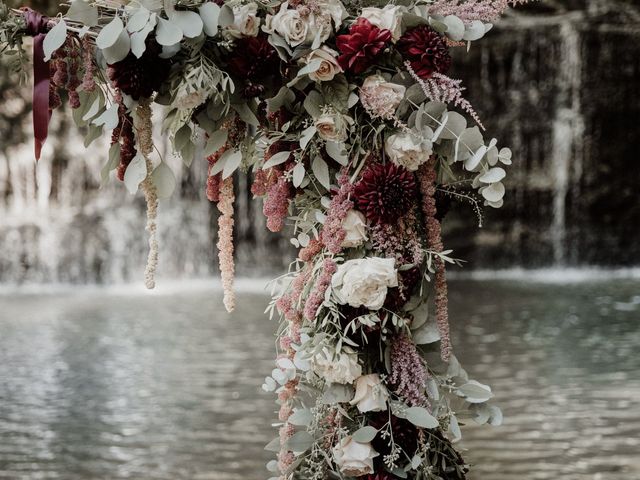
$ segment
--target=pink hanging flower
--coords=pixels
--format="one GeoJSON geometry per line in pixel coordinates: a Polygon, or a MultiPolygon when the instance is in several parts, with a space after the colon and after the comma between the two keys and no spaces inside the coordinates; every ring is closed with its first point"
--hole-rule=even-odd
{"type": "Polygon", "coordinates": [[[263,208],[263,212],[267,219],[267,227],[270,231],[275,232],[281,231],[288,214],[289,201],[293,193],[293,189],[291,184],[281,173],[277,182],[268,189],[263,208]]]}
{"type": "Polygon", "coordinates": [[[234,212],[233,206],[235,198],[233,188],[233,177],[228,177],[224,181],[220,190],[220,199],[218,203],[218,209],[222,215],[218,218],[219,236],[217,245],[219,254],[219,264],[221,275],[224,294],[223,302],[227,311],[232,312],[235,308],[235,293],[233,288],[235,272],[235,267],[233,255],[234,251],[233,236],[234,220],[233,216],[234,212]]]}
{"type": "Polygon", "coordinates": [[[428,405],[428,400],[425,394],[426,381],[428,378],[428,373],[421,356],[412,340],[404,334],[394,339],[391,346],[391,374],[389,378],[389,382],[394,388],[395,392],[399,395],[411,406],[424,406],[428,405]]]}
{"type": "Polygon", "coordinates": [[[342,245],[346,237],[346,233],[343,227],[343,223],[347,215],[354,205],[351,197],[355,189],[354,185],[350,182],[348,175],[344,169],[338,180],[339,184],[339,188],[331,200],[327,215],[321,235],[321,240],[330,253],[337,254],[342,250],[342,245]]]}
{"type": "Polygon", "coordinates": [[[331,259],[328,258],[324,260],[322,271],[317,280],[313,291],[307,299],[304,309],[304,315],[307,320],[314,321],[318,311],[324,300],[325,294],[327,289],[331,283],[332,276],[336,272],[337,268],[336,263],[331,259]]]}

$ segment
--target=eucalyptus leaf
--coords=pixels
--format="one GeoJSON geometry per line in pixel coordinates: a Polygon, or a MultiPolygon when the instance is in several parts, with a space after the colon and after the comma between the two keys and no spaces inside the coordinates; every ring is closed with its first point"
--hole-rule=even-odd
{"type": "Polygon", "coordinates": [[[112,144],[109,150],[108,155],[108,159],[107,161],[101,170],[101,186],[103,186],[108,182],[110,172],[115,169],[118,165],[120,161],[120,155],[121,145],[117,142],[112,144]]]}
{"type": "Polygon", "coordinates": [[[415,425],[421,428],[426,428],[430,429],[437,428],[439,424],[438,420],[430,414],[428,410],[422,407],[410,407],[405,411],[406,419],[415,425]]]}
{"type": "Polygon", "coordinates": [[[203,27],[204,33],[208,36],[212,37],[218,35],[218,22],[220,14],[220,7],[216,4],[212,2],[208,2],[201,5],[199,9],[200,16],[203,22],[203,27]]]}
{"type": "Polygon", "coordinates": [[[300,148],[305,149],[311,140],[315,135],[317,131],[316,127],[312,125],[301,132],[300,139],[300,148]]]}
{"type": "Polygon", "coordinates": [[[179,10],[170,14],[170,21],[181,29],[185,38],[196,38],[203,32],[203,21],[199,14],[195,12],[187,10],[179,10]]]}
{"type": "Polygon", "coordinates": [[[205,145],[203,154],[204,153],[205,156],[209,156],[215,153],[224,146],[227,140],[228,136],[228,131],[225,129],[220,129],[210,134],[205,145]]]}
{"type": "Polygon", "coordinates": [[[287,422],[295,426],[309,426],[313,420],[313,416],[312,412],[308,409],[298,409],[288,418],[287,422]]]}
{"type": "Polygon", "coordinates": [[[279,165],[287,161],[291,155],[291,151],[283,151],[275,154],[265,162],[262,168],[265,169],[271,168],[275,166],[279,165]]]}
{"type": "Polygon", "coordinates": [[[54,27],[53,26],[46,35],[43,44],[44,60],[49,61],[53,53],[65,43],[67,35],[67,27],[64,20],[59,20],[54,27]]]}
{"type": "Polygon", "coordinates": [[[100,115],[91,121],[93,124],[98,126],[103,125],[108,129],[112,130],[118,125],[119,121],[118,109],[118,105],[114,103],[100,115]]]}
{"type": "Polygon", "coordinates": [[[137,32],[143,29],[147,24],[149,20],[151,13],[149,10],[143,7],[140,7],[133,12],[128,18],[126,28],[131,33],[137,32]]]}
{"type": "Polygon", "coordinates": [[[141,182],[146,178],[147,172],[146,161],[143,155],[138,153],[132,160],[125,171],[124,180],[125,185],[130,194],[135,194],[137,191],[141,182]]]}
{"type": "Polygon", "coordinates": [[[297,432],[285,442],[284,447],[288,450],[295,452],[303,452],[309,449],[313,445],[314,441],[313,436],[306,431],[297,432]]]}
{"type": "Polygon", "coordinates": [[[376,437],[378,430],[371,426],[365,426],[356,431],[352,435],[353,440],[359,443],[368,443],[372,441],[376,437]]]}
{"type": "Polygon", "coordinates": [[[264,450],[272,452],[279,452],[281,448],[279,436],[270,441],[264,448],[264,450]]]}
{"type": "Polygon", "coordinates": [[[457,389],[455,393],[463,397],[468,403],[484,403],[493,397],[493,395],[490,387],[482,384],[474,380],[469,380],[468,382],[457,389]]]}
{"type": "Polygon", "coordinates": [[[239,167],[242,161],[243,156],[241,151],[235,151],[228,157],[223,169],[222,178],[225,179],[232,175],[239,167]]]}
{"type": "Polygon", "coordinates": [[[346,166],[348,163],[348,158],[346,150],[344,145],[345,144],[331,141],[327,141],[325,145],[325,149],[328,155],[334,160],[341,165],[346,166]]]}
{"type": "Polygon", "coordinates": [[[164,18],[158,17],[158,23],[156,29],[156,39],[157,43],[163,46],[171,46],[181,41],[183,37],[183,33],[180,27],[164,18]]]}
{"type": "Polygon", "coordinates": [[[167,198],[171,196],[175,189],[176,185],[176,178],[172,170],[165,162],[161,162],[153,171],[151,177],[152,181],[156,188],[158,199],[167,198]]]}
{"type": "Polygon", "coordinates": [[[121,19],[116,15],[111,21],[101,29],[96,39],[96,46],[103,50],[114,45],[118,41],[121,34],[124,30],[124,25],[121,19]]]}
{"type": "Polygon", "coordinates": [[[303,163],[298,163],[294,168],[292,174],[292,181],[295,188],[299,188],[302,183],[304,179],[305,175],[305,168],[303,163]]]}
{"type": "Polygon", "coordinates": [[[330,189],[331,185],[328,166],[322,157],[316,156],[311,165],[312,171],[314,175],[319,182],[323,186],[328,190],[330,189]]]}
{"type": "Polygon", "coordinates": [[[102,52],[106,61],[111,64],[116,63],[122,60],[129,54],[131,42],[129,34],[126,30],[122,29],[119,36],[114,44],[106,48],[102,49],[102,52]]]}

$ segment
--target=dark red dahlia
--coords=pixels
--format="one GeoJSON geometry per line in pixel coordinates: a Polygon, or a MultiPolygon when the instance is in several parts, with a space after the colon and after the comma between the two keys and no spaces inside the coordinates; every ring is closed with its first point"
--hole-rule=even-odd
{"type": "Polygon", "coordinates": [[[407,303],[419,285],[422,277],[422,273],[418,267],[414,267],[408,270],[399,271],[399,287],[389,288],[384,306],[388,309],[397,312],[407,303]]]}
{"type": "MultiPolygon", "coordinates": [[[[418,448],[418,428],[406,419],[402,419],[393,415],[389,416],[389,412],[381,412],[374,414],[370,420],[370,424],[375,428],[379,429],[385,426],[390,420],[393,433],[393,441],[404,450],[405,453],[411,458],[418,448]]],[[[379,433],[372,442],[374,449],[382,455],[386,455],[390,453],[391,449],[391,438],[384,438],[379,433]]]]}
{"type": "Polygon", "coordinates": [[[360,17],[350,28],[349,33],[337,36],[336,41],[337,47],[341,54],[338,58],[338,61],[343,70],[352,72],[356,74],[362,73],[373,64],[376,59],[384,49],[392,36],[391,31],[384,29],[380,29],[372,24],[367,19],[360,17]]]}
{"type": "Polygon", "coordinates": [[[416,196],[416,185],[414,175],[404,168],[389,162],[385,164],[375,164],[367,168],[364,172],[361,179],[355,187],[354,198],[359,210],[364,213],[367,219],[373,222],[385,224],[390,224],[394,223],[407,212],[415,200],[416,196]]]}
{"type": "Polygon", "coordinates": [[[449,70],[452,60],[445,42],[442,36],[426,25],[422,25],[408,31],[401,37],[397,43],[397,47],[404,59],[409,61],[412,68],[419,77],[423,79],[428,79],[434,73],[444,73],[449,70]]]}
{"type": "Polygon", "coordinates": [[[265,88],[265,83],[269,78],[273,78],[278,75],[280,66],[280,59],[276,51],[268,41],[266,35],[261,35],[254,37],[245,37],[237,40],[234,48],[228,61],[228,67],[230,72],[245,82],[242,92],[245,97],[253,97],[258,96],[264,92],[265,88]]]}
{"type": "Polygon", "coordinates": [[[138,58],[131,52],[122,60],[108,66],[107,73],[114,87],[118,88],[124,93],[130,95],[135,101],[142,97],[147,98],[159,89],[168,76],[170,69],[170,60],[160,58],[161,48],[154,40],[147,41],[146,49],[142,56],[138,58]]]}

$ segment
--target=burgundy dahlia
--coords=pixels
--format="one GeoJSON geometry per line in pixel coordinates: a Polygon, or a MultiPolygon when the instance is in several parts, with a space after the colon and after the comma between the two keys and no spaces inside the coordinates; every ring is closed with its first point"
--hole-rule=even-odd
{"type": "Polygon", "coordinates": [[[258,96],[264,92],[265,88],[264,82],[270,78],[274,78],[278,75],[280,64],[280,60],[276,51],[268,41],[266,35],[260,35],[256,37],[245,37],[237,40],[234,48],[228,61],[228,67],[230,72],[241,79],[245,82],[242,92],[245,97],[253,97],[258,96]]]}
{"type": "Polygon", "coordinates": [[[366,480],[395,480],[399,478],[387,471],[381,470],[373,474],[367,475],[366,477],[362,477],[366,480]]]}
{"type": "MultiPolygon", "coordinates": [[[[391,415],[385,411],[373,415],[370,419],[370,425],[380,430],[390,421],[393,434],[393,442],[400,446],[409,457],[413,456],[418,447],[418,428],[407,420],[391,415]]],[[[384,438],[379,433],[371,443],[375,450],[382,455],[386,455],[390,453],[391,449],[391,438],[384,438]]]]}
{"type": "Polygon", "coordinates": [[[397,47],[404,59],[409,61],[412,68],[419,77],[423,79],[428,79],[434,73],[445,73],[450,68],[452,60],[445,42],[442,36],[426,25],[422,25],[414,28],[408,31],[401,37],[397,43],[397,47]]]}
{"type": "Polygon", "coordinates": [[[416,185],[414,175],[404,168],[389,162],[385,164],[375,164],[367,168],[364,172],[361,179],[355,187],[354,198],[359,210],[372,222],[386,224],[394,223],[407,212],[416,199],[416,185]]]}
{"type": "Polygon", "coordinates": [[[392,34],[390,30],[377,28],[365,18],[360,17],[350,28],[349,33],[337,36],[336,41],[337,47],[341,54],[338,58],[338,61],[343,70],[352,72],[356,74],[362,73],[373,64],[376,59],[384,49],[391,38],[392,34]]]}
{"type": "Polygon", "coordinates": [[[170,69],[170,60],[160,58],[161,48],[154,40],[147,41],[146,49],[142,56],[138,59],[133,53],[129,53],[123,60],[110,65],[107,71],[108,76],[114,87],[118,88],[124,93],[130,95],[135,101],[142,97],[147,98],[157,91],[168,76],[170,69]]]}

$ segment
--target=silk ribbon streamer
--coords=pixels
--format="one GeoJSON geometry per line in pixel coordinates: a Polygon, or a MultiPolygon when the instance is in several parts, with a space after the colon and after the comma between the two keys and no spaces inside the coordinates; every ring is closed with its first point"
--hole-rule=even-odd
{"type": "Polygon", "coordinates": [[[37,161],[40,158],[42,147],[47,139],[49,122],[51,117],[51,112],[49,108],[49,100],[50,72],[48,63],[44,59],[44,52],[43,45],[48,29],[49,18],[27,7],[23,9],[23,15],[26,25],[26,34],[33,37],[33,53],[34,75],[33,100],[33,124],[35,144],[35,156],[37,161]]]}

